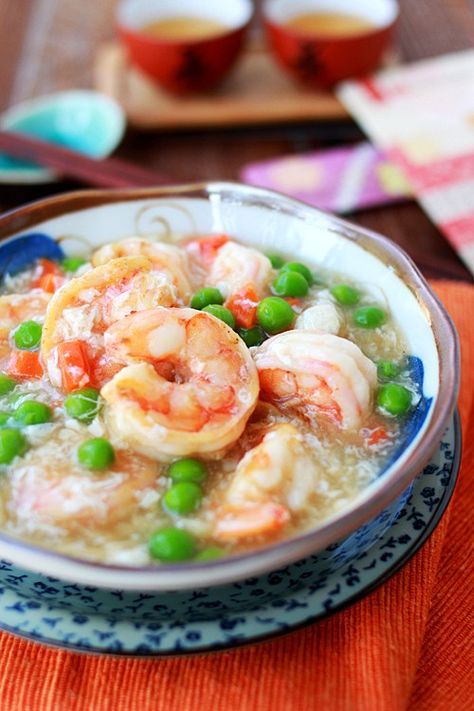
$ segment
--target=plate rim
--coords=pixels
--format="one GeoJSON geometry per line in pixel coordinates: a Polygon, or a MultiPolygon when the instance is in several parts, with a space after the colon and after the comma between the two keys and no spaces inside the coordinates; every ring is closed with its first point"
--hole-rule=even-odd
{"type": "MultiPolygon", "coordinates": [[[[202,656],[221,653],[261,644],[292,635],[305,628],[328,619],[334,615],[351,607],[369,595],[403,569],[406,564],[420,551],[437,528],[451,501],[458,481],[461,464],[463,443],[461,420],[457,406],[451,419],[454,439],[454,453],[449,481],[442,498],[422,533],[404,553],[401,557],[369,584],[322,613],[316,613],[284,630],[275,630],[244,639],[206,645],[199,649],[159,650],[143,652],[96,649],[73,643],[55,641],[10,627],[0,619],[0,630],[26,641],[56,650],[85,655],[115,658],[150,659],[177,658],[193,656],[202,656]]],[[[72,613],[71,609],[63,611],[67,613],[72,613]]]]}

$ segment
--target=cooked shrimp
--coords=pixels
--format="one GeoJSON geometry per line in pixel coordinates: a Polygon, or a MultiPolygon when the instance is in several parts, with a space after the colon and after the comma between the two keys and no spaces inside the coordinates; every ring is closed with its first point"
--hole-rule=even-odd
{"type": "Polygon", "coordinates": [[[183,242],[182,246],[185,250],[188,257],[189,257],[191,266],[203,275],[206,272],[210,269],[220,249],[229,241],[229,237],[224,234],[213,234],[211,235],[202,236],[183,242]]]}
{"type": "Polygon", "coordinates": [[[227,325],[209,314],[188,309],[169,309],[159,308],[131,315],[112,325],[105,334],[106,350],[115,360],[131,364],[121,370],[101,391],[106,404],[105,414],[108,425],[115,436],[136,450],[159,460],[166,460],[175,456],[199,455],[212,455],[222,451],[238,439],[256,405],[259,385],[256,369],[248,350],[243,343],[227,325]]]}
{"type": "Polygon", "coordinates": [[[273,533],[279,530],[289,522],[292,514],[304,512],[314,496],[319,473],[307,451],[302,436],[294,426],[287,424],[279,424],[271,428],[259,445],[249,451],[239,463],[228,488],[224,495],[224,504],[219,510],[214,533],[217,538],[226,539],[237,539],[273,533]]]}
{"type": "Polygon", "coordinates": [[[273,270],[270,260],[258,250],[229,241],[220,248],[212,264],[207,280],[210,285],[218,287],[224,296],[228,297],[246,287],[252,286],[258,297],[264,296],[273,276],[273,270]]]}
{"type": "Polygon", "coordinates": [[[370,409],[373,391],[376,385],[376,367],[353,342],[337,336],[298,330],[284,333],[271,338],[254,351],[254,358],[259,374],[262,399],[272,402],[283,410],[291,410],[311,420],[323,415],[341,428],[356,429],[370,409]]]}
{"type": "Polygon", "coordinates": [[[177,304],[177,289],[163,272],[155,270],[152,262],[144,257],[125,257],[112,260],[68,282],[51,299],[45,318],[41,347],[41,355],[51,381],[55,386],[69,389],[61,369],[61,353],[67,349],[67,343],[74,344],[76,351],[80,348],[84,360],[91,364],[91,372],[85,373],[83,378],[73,377],[76,387],[82,387],[90,383],[99,385],[111,375],[108,371],[108,363],[103,351],[103,333],[109,325],[131,313],[158,306],[172,306],[177,304]]]}
{"type": "Polygon", "coordinates": [[[241,539],[253,538],[277,533],[288,524],[291,518],[287,508],[280,504],[268,503],[262,503],[240,508],[223,508],[216,522],[213,535],[216,539],[236,542],[241,539]]]}
{"type": "Polygon", "coordinates": [[[157,242],[153,242],[140,238],[129,238],[116,243],[107,244],[93,254],[92,263],[94,267],[99,266],[119,257],[142,256],[147,257],[153,264],[155,269],[163,272],[175,286],[183,304],[188,303],[192,293],[189,268],[186,252],[175,246],[157,242]]]}
{"type": "Polygon", "coordinates": [[[128,520],[139,511],[140,499],[157,488],[157,476],[156,465],[151,461],[140,457],[128,455],[124,452],[118,452],[116,462],[111,470],[96,475],[71,469],[71,464],[63,458],[47,464],[40,459],[14,469],[10,479],[11,493],[9,504],[12,516],[30,531],[58,529],[69,532],[83,532],[84,528],[105,528],[116,524],[123,520],[128,520]]]}

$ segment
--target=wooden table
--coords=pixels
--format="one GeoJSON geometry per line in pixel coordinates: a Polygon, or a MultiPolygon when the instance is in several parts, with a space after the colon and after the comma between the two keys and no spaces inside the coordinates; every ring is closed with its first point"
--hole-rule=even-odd
{"type": "MultiPolygon", "coordinates": [[[[90,87],[95,51],[101,42],[114,37],[113,19],[115,0],[0,0],[0,110],[23,99],[61,89],[90,87]]],[[[206,133],[128,134],[118,152],[118,156],[158,169],[184,181],[208,179],[236,179],[241,165],[247,162],[318,147],[356,141],[362,136],[354,124],[321,124],[206,133]]],[[[409,61],[473,47],[474,43],[474,0],[401,0],[401,17],[399,31],[399,48],[403,59],[409,61]]],[[[358,212],[353,219],[361,224],[381,232],[402,245],[428,277],[443,277],[473,281],[472,277],[445,240],[415,203],[358,212]]],[[[56,185],[24,188],[1,186],[0,191],[0,210],[10,209],[25,202],[58,192],[78,188],[77,184],[64,182],[56,185]]]]}

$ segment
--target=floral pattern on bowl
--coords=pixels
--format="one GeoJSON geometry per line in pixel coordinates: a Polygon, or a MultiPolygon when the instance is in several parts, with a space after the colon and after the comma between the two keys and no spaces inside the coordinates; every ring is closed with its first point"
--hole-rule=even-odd
{"type": "MultiPolygon", "coordinates": [[[[289,251],[303,261],[348,274],[369,284],[380,297],[395,305],[391,313],[406,335],[423,396],[422,406],[408,428],[403,450],[396,453],[386,470],[342,513],[314,530],[278,544],[245,555],[228,557],[215,562],[129,569],[85,562],[38,548],[0,534],[0,555],[18,565],[90,588],[99,587],[109,590],[121,589],[145,595],[160,591],[177,603],[182,597],[171,591],[200,588],[204,579],[208,588],[251,577],[258,579],[293,563],[300,567],[295,586],[304,573],[297,561],[317,551],[332,551],[339,565],[359,554],[381,536],[407,495],[414,477],[436,447],[454,403],[458,382],[456,336],[448,317],[411,262],[398,248],[381,237],[290,199],[265,190],[226,183],[132,191],[92,191],[60,196],[25,207],[0,219],[0,237],[23,238],[34,231],[52,239],[67,255],[80,256],[110,240],[111,233],[118,239],[135,233],[169,241],[174,233],[227,232],[262,249],[289,251]]],[[[0,250],[8,249],[12,242],[6,241],[0,250]]],[[[323,564],[326,552],[318,555],[323,564]]]]}
{"type": "Polygon", "coordinates": [[[248,579],[223,588],[188,593],[191,610],[182,607],[177,619],[175,601],[162,599],[160,610],[153,610],[153,595],[142,593],[134,594],[111,590],[110,597],[121,614],[104,614],[102,591],[91,587],[64,583],[56,579],[29,573],[5,561],[0,561],[0,628],[40,642],[57,645],[73,650],[117,654],[152,655],[183,654],[228,648],[269,638],[321,619],[362,597],[391,576],[416,552],[436,526],[450,499],[459,467],[461,445],[459,420],[457,416],[448,428],[431,461],[415,481],[412,491],[402,497],[398,511],[385,513],[387,525],[385,535],[370,547],[347,558],[341,555],[342,546],[333,546],[321,556],[313,556],[266,576],[248,579]]]}

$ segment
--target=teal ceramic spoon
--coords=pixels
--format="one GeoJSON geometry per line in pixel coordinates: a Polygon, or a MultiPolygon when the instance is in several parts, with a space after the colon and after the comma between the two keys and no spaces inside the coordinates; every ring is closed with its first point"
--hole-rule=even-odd
{"type": "MultiPolygon", "coordinates": [[[[111,154],[122,140],[126,123],[123,111],[115,101],[98,92],[86,90],[74,90],[57,93],[25,102],[6,111],[0,118],[0,128],[29,135],[49,143],[75,151],[91,158],[102,159],[111,154]]],[[[52,170],[27,162],[0,153],[0,183],[42,183],[56,180],[58,176],[52,170]]]]}

